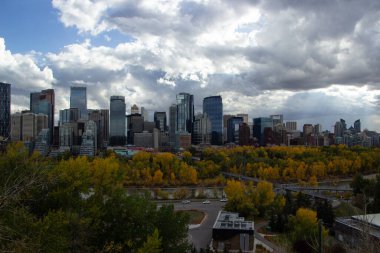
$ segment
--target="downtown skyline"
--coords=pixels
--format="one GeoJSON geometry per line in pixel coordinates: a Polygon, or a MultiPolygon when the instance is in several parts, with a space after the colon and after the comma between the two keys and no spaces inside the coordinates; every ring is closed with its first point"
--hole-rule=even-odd
{"type": "Polygon", "coordinates": [[[248,113],[251,118],[283,113],[285,120],[297,121],[299,127],[306,123],[321,123],[324,129],[331,131],[331,126],[342,117],[349,125],[360,118],[364,128],[380,131],[380,88],[379,53],[380,7],[378,1],[353,1],[346,3],[339,1],[321,1],[295,4],[291,1],[181,1],[67,1],[55,0],[51,2],[38,0],[32,3],[6,0],[1,3],[4,14],[0,20],[0,81],[12,83],[12,112],[28,109],[30,93],[52,88],[56,91],[56,120],[59,110],[70,108],[70,86],[87,86],[88,108],[109,108],[109,98],[114,95],[125,96],[127,109],[134,104],[147,108],[151,117],[154,111],[168,111],[177,93],[186,92],[194,95],[195,112],[201,112],[203,97],[222,95],[224,114],[248,113]]]}

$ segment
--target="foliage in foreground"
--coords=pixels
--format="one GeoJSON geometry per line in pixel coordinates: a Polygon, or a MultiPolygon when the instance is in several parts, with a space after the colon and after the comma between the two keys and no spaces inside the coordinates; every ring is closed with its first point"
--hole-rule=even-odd
{"type": "Polygon", "coordinates": [[[30,156],[21,144],[10,145],[5,154],[0,157],[0,187],[0,252],[136,252],[148,249],[152,252],[185,252],[189,247],[187,240],[187,230],[188,216],[183,214],[174,212],[173,206],[164,206],[159,209],[145,196],[127,196],[123,187],[125,172],[116,158],[111,156],[105,159],[96,158],[91,161],[84,157],[73,158],[53,163],[49,163],[37,155],[30,156]]]}

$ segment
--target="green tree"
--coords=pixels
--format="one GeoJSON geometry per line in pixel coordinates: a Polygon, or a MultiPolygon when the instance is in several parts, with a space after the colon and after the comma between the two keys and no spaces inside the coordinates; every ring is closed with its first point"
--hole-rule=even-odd
{"type": "Polygon", "coordinates": [[[138,250],[138,253],[158,253],[162,252],[161,247],[161,238],[159,237],[159,233],[157,229],[155,229],[152,235],[148,235],[147,240],[144,244],[143,247],[138,250]]]}

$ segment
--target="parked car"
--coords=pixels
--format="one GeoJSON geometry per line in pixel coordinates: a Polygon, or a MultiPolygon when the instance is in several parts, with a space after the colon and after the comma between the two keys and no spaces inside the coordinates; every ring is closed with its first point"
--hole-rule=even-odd
{"type": "Polygon", "coordinates": [[[227,198],[224,198],[220,199],[220,202],[227,202],[229,200],[227,198]]]}
{"type": "Polygon", "coordinates": [[[206,200],[201,203],[205,204],[210,204],[210,201],[208,200],[206,200]]]}
{"type": "Polygon", "coordinates": [[[183,199],[182,204],[188,204],[192,201],[188,200],[184,200],[183,199]]]}

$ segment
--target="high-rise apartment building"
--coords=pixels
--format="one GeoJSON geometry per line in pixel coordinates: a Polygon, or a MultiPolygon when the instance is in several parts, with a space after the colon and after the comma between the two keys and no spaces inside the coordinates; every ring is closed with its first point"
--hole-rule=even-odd
{"type": "MultiPolygon", "coordinates": [[[[211,96],[203,99],[203,114],[207,116],[211,123],[211,144],[216,145],[221,145],[223,142],[223,108],[222,97],[220,96],[211,96]]],[[[248,119],[248,114],[247,117],[248,119]]]]}
{"type": "Polygon", "coordinates": [[[80,148],[80,154],[92,157],[96,155],[97,149],[97,131],[96,124],[93,120],[88,120],[85,124],[85,130],[82,136],[82,140],[80,148]]]}
{"type": "Polygon", "coordinates": [[[11,133],[11,115],[10,111],[11,103],[11,84],[0,82],[0,138],[9,138],[11,133]]]}
{"type": "Polygon", "coordinates": [[[144,128],[144,118],[140,115],[142,114],[132,114],[127,116],[127,143],[130,144],[134,145],[135,144],[134,139],[134,134],[143,132],[144,128]]]}
{"type": "Polygon", "coordinates": [[[82,119],[87,120],[87,91],[86,87],[71,87],[70,102],[70,108],[78,108],[79,112],[79,118],[82,119]]]}
{"type": "Polygon", "coordinates": [[[166,112],[154,112],[154,121],[157,129],[159,129],[161,131],[166,131],[167,127],[167,121],[166,112]]]}
{"type": "Polygon", "coordinates": [[[187,93],[180,93],[176,96],[177,104],[177,119],[176,132],[185,132],[192,133],[192,130],[194,118],[194,96],[187,93]]]}
{"type": "Polygon", "coordinates": [[[109,133],[110,139],[110,144],[113,145],[124,145],[126,140],[126,110],[125,97],[123,96],[111,96],[110,101],[110,129],[109,133]]]}

